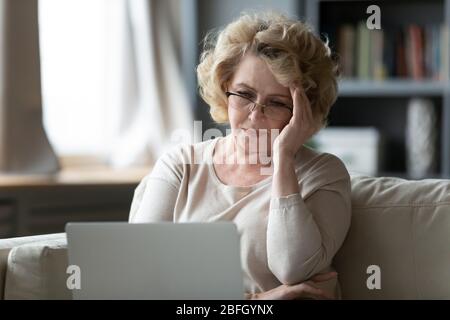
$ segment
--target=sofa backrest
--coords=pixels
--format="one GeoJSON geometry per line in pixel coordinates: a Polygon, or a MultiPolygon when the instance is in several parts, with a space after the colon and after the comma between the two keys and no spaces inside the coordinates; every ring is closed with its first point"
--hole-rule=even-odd
{"type": "Polygon", "coordinates": [[[396,178],[378,178],[356,175],[352,175],[352,223],[346,239],[334,259],[334,266],[338,270],[343,299],[450,299],[450,180],[427,179],[415,181],[396,178]],[[376,278],[379,274],[381,288],[377,289],[376,278]]]}

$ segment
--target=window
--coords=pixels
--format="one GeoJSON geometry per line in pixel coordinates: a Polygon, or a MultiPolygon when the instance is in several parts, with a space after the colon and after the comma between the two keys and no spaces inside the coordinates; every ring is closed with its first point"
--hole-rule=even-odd
{"type": "Polygon", "coordinates": [[[110,0],[39,0],[39,7],[40,49],[41,53],[41,69],[44,124],[47,133],[52,144],[59,156],[81,155],[100,156],[108,150],[108,108],[107,104],[108,76],[108,39],[112,38],[110,25],[113,20],[113,12],[112,7],[118,1],[110,0]]]}

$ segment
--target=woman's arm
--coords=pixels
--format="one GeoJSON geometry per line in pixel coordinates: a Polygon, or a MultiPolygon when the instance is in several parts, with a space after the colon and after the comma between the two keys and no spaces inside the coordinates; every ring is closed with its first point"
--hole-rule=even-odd
{"type": "Polygon", "coordinates": [[[134,195],[130,211],[129,220],[130,223],[141,223],[167,221],[173,221],[173,214],[178,195],[183,174],[183,169],[182,162],[177,159],[176,153],[167,153],[160,157],[153,168],[151,173],[143,179],[136,189],[134,195]]]}
{"type": "Polygon", "coordinates": [[[319,274],[313,277],[309,280],[298,284],[292,285],[281,285],[273,289],[269,290],[265,292],[257,293],[245,293],[245,299],[252,300],[285,300],[308,299],[336,299],[337,297],[329,293],[322,289],[316,287],[319,283],[330,280],[337,276],[337,272],[331,272],[323,274],[319,274]]]}
{"type": "MultiPolygon", "coordinates": [[[[281,283],[290,285],[302,282],[330,265],[335,254],[343,242],[350,225],[351,213],[349,193],[349,183],[345,178],[314,192],[305,202],[298,192],[285,197],[272,197],[271,201],[267,233],[267,244],[268,266],[281,283]]],[[[280,177],[273,181],[274,184],[283,183],[288,177],[280,177]]],[[[297,184],[296,174],[291,174],[295,179],[297,184]]]]}
{"type": "Polygon", "coordinates": [[[267,233],[267,251],[269,267],[282,284],[292,284],[299,283],[319,272],[330,264],[335,253],[342,243],[349,228],[351,212],[350,203],[350,189],[348,176],[334,182],[335,185],[325,185],[310,195],[306,203],[299,192],[298,180],[294,165],[295,156],[300,148],[316,131],[316,122],[313,116],[311,106],[304,90],[300,87],[291,86],[291,93],[293,100],[293,115],[274,142],[272,158],[274,169],[272,184],[272,194],[267,233]]]}
{"type": "Polygon", "coordinates": [[[143,223],[167,221],[173,221],[173,213],[178,194],[178,190],[176,187],[164,180],[150,177],[144,181],[144,185],[140,186],[136,189],[132,204],[132,209],[130,210],[129,223],[143,223]],[[140,187],[144,189],[139,189],[140,187]]]}
{"type": "Polygon", "coordinates": [[[291,156],[285,155],[279,155],[280,159],[274,162],[274,168],[272,186],[272,197],[276,198],[289,196],[290,195],[299,193],[299,188],[298,184],[297,175],[295,171],[294,162],[295,158],[291,156]]]}

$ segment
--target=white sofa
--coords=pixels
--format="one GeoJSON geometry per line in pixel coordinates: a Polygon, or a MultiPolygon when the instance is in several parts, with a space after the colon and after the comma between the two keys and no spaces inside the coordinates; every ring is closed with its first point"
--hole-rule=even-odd
{"type": "MultiPolygon", "coordinates": [[[[351,228],[342,247],[335,257],[334,264],[339,274],[339,278],[343,299],[450,299],[450,180],[430,180],[411,181],[395,178],[378,178],[356,175],[352,175],[352,199],[353,207],[351,228]],[[380,269],[380,289],[369,289],[367,284],[369,276],[368,267],[376,264],[380,269]]],[[[7,239],[0,240],[0,298],[5,299],[70,299],[71,295],[65,286],[67,259],[65,233],[57,234],[7,239]]]]}

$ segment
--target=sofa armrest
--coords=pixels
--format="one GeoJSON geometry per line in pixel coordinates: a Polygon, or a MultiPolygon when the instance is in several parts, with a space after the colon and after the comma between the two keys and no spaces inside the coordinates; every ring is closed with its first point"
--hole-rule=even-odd
{"type": "Polygon", "coordinates": [[[65,233],[57,233],[55,234],[51,234],[34,236],[20,237],[4,239],[0,239],[0,299],[5,299],[5,288],[7,275],[8,265],[8,261],[9,255],[12,249],[23,245],[27,245],[35,243],[39,243],[61,239],[65,239],[65,233]]]}

